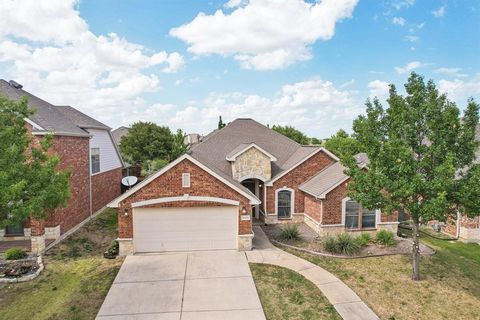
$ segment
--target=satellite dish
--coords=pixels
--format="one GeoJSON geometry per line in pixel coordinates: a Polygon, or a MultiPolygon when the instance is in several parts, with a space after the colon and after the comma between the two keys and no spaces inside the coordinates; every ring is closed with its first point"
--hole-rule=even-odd
{"type": "Polygon", "coordinates": [[[124,186],[130,187],[136,184],[138,180],[139,179],[135,176],[127,176],[122,179],[121,182],[124,186]]]}

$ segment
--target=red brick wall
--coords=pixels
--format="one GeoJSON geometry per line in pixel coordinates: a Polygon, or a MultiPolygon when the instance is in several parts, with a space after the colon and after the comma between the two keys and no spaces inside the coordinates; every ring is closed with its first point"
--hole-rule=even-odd
{"type": "Polygon", "coordinates": [[[324,198],[322,223],[327,225],[332,224],[342,224],[342,201],[347,195],[347,182],[345,182],[340,185],[327,194],[325,200],[324,198]]]}
{"type": "Polygon", "coordinates": [[[58,169],[63,170],[68,169],[72,169],[72,174],[70,180],[70,186],[71,196],[67,203],[67,207],[57,209],[45,222],[45,227],[53,227],[59,225],[62,233],[64,233],[90,216],[89,191],[89,137],[83,137],[54,136],[51,152],[57,154],[60,158],[58,169]]]}
{"type": "Polygon", "coordinates": [[[480,216],[475,218],[469,218],[465,216],[463,216],[460,220],[460,226],[465,228],[474,229],[479,228],[480,226],[480,216]]]}
{"type": "MultiPolygon", "coordinates": [[[[239,211],[245,208],[247,212],[251,214],[251,206],[248,199],[233,189],[217,179],[190,161],[185,159],[169,170],[121,202],[119,206],[119,238],[133,238],[133,232],[131,203],[163,197],[183,196],[184,194],[188,194],[192,196],[209,196],[235,200],[240,202],[239,211]],[[190,188],[182,188],[182,173],[188,173],[191,175],[191,184],[190,188]],[[124,214],[126,209],[128,213],[127,217],[124,214]]],[[[240,221],[240,212],[239,213],[239,234],[252,234],[252,221],[240,221]]],[[[180,207],[188,205],[181,202],[176,202],[168,205],[180,207]]]]}
{"type": "Polygon", "coordinates": [[[305,195],[302,191],[298,189],[300,185],[326,167],[335,161],[322,151],[321,151],[316,154],[282,177],[279,180],[275,181],[272,187],[267,187],[267,213],[275,213],[275,191],[285,186],[295,190],[295,207],[294,209],[295,213],[304,213],[304,203],[305,195]]]}
{"type": "MultiPolygon", "coordinates": [[[[342,200],[346,197],[348,192],[347,190],[348,180],[343,183],[331,191],[327,194],[324,200],[323,215],[322,224],[342,224],[342,200]]],[[[395,212],[390,215],[387,215],[382,213],[380,218],[381,222],[398,222],[398,212],[395,212]]]]}
{"type": "Polygon", "coordinates": [[[108,171],[96,174],[92,176],[92,202],[93,212],[96,212],[121,194],[122,167],[108,171]]]}
{"type": "Polygon", "coordinates": [[[316,221],[320,223],[321,205],[321,201],[319,201],[312,196],[311,195],[305,194],[304,205],[305,211],[304,209],[305,213],[306,214],[316,221]]]}

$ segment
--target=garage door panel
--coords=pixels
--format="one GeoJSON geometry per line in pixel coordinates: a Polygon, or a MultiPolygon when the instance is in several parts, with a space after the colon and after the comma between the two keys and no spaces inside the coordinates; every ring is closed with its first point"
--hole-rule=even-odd
{"type": "Polygon", "coordinates": [[[227,207],[206,207],[184,208],[145,208],[135,209],[133,214],[134,228],[134,236],[135,252],[141,252],[183,251],[200,250],[223,249],[237,249],[238,219],[238,208],[233,206],[227,207]]]}

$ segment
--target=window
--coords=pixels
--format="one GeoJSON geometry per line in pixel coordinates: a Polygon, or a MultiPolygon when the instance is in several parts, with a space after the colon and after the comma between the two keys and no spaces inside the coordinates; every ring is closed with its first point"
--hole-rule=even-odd
{"type": "Polygon", "coordinates": [[[91,170],[92,174],[94,174],[100,172],[100,149],[98,148],[92,148],[91,151],[91,170]]]}
{"type": "Polygon", "coordinates": [[[190,173],[183,173],[182,176],[182,187],[186,188],[189,187],[190,187],[190,173]]]}
{"type": "Polygon", "coordinates": [[[376,228],[376,210],[372,210],[361,207],[358,202],[353,200],[349,199],[344,202],[345,222],[345,226],[347,229],[370,228],[376,228]]]}
{"type": "Polygon", "coordinates": [[[277,191],[277,213],[279,218],[288,218],[291,216],[292,210],[292,196],[293,192],[290,190],[281,190],[277,191]]]}

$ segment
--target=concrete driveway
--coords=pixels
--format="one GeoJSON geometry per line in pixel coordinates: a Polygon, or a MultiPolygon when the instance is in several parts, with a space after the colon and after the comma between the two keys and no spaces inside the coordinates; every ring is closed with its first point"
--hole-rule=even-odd
{"type": "Polygon", "coordinates": [[[204,251],[200,252],[178,253],[127,256],[97,316],[98,320],[122,320],[126,319],[145,320],[178,320],[227,319],[232,320],[243,319],[256,320],[265,319],[263,311],[246,258],[244,253],[233,251],[204,251]]]}

